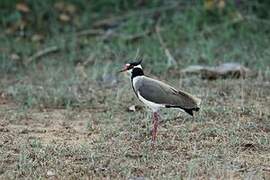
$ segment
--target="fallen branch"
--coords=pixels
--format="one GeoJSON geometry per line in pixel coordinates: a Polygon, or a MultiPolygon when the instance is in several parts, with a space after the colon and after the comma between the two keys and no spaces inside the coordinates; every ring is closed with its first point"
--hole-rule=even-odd
{"type": "MultiPolygon", "coordinates": [[[[111,30],[107,30],[107,31],[102,30],[88,29],[90,30],[86,30],[78,32],[76,35],[78,37],[86,36],[91,35],[95,35],[102,36],[100,37],[102,41],[107,41],[112,38],[121,36],[121,34],[115,33],[115,32],[111,30]]],[[[48,54],[59,51],[61,47],[57,46],[52,46],[41,50],[32,55],[33,56],[28,57],[24,64],[27,65],[40,58],[47,55],[48,54]]],[[[144,32],[126,36],[122,36],[122,39],[127,42],[133,42],[138,40],[152,33],[152,31],[151,30],[147,30],[144,32]]],[[[83,66],[85,66],[89,64],[92,61],[93,57],[92,57],[86,61],[83,66]]]]}
{"type": "Polygon", "coordinates": [[[125,36],[124,35],[123,40],[129,42],[133,42],[138,40],[142,38],[151,34],[153,32],[151,30],[147,30],[141,33],[133,34],[134,35],[125,36]]]}
{"type": "Polygon", "coordinates": [[[180,6],[181,3],[177,2],[178,3],[173,3],[169,5],[165,6],[157,7],[149,9],[145,9],[137,11],[130,12],[126,14],[121,15],[103,19],[99,21],[95,22],[93,26],[97,28],[97,27],[101,27],[106,28],[118,26],[116,22],[123,21],[131,17],[142,16],[146,16],[150,14],[154,14],[158,12],[162,12],[167,11],[181,7],[185,7],[184,6],[180,6]]]}
{"type": "Polygon", "coordinates": [[[46,55],[51,53],[56,52],[60,50],[60,47],[58,46],[50,46],[52,47],[48,47],[37,52],[28,58],[24,64],[27,65],[31,63],[33,61],[46,55]]]}
{"type": "Polygon", "coordinates": [[[87,65],[94,63],[95,56],[96,55],[92,53],[86,60],[86,62],[85,60],[82,64],[83,67],[89,66],[87,65]]]}
{"type": "Polygon", "coordinates": [[[167,56],[168,64],[169,67],[173,65],[176,65],[177,64],[175,59],[172,55],[171,53],[167,47],[167,46],[164,41],[160,33],[160,28],[157,24],[156,29],[156,33],[162,48],[163,48],[166,56],[167,56]]]}
{"type": "Polygon", "coordinates": [[[105,34],[106,31],[105,31],[101,29],[86,29],[88,30],[83,30],[76,33],[77,38],[78,37],[85,36],[96,36],[105,34]]]}
{"type": "Polygon", "coordinates": [[[140,60],[141,59],[140,56],[140,48],[138,46],[134,60],[135,59],[136,60],[140,60]]]}

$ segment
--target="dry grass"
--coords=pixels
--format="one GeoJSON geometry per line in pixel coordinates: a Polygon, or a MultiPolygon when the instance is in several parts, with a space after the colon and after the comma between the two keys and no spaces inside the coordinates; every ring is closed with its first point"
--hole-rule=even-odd
{"type": "MultiPolygon", "coordinates": [[[[75,178],[79,176],[92,179],[108,178],[139,179],[147,178],[154,179],[196,178],[205,179],[213,178],[234,179],[250,178],[261,179],[270,179],[270,173],[270,132],[269,112],[270,101],[269,79],[260,80],[256,79],[234,80],[202,81],[196,78],[181,80],[181,86],[185,89],[198,95],[203,99],[202,110],[193,118],[183,114],[179,119],[169,120],[177,116],[178,110],[163,110],[162,115],[163,120],[159,128],[157,145],[153,149],[150,145],[150,134],[151,122],[149,112],[145,109],[135,113],[126,111],[127,106],[133,105],[134,96],[126,83],[122,82],[113,88],[108,88],[105,92],[103,101],[94,108],[56,109],[31,109],[23,110],[11,101],[2,97],[0,110],[1,164],[0,170],[2,178],[38,178],[42,177],[67,178],[75,178]]],[[[177,85],[177,79],[169,81],[177,85]]]]}

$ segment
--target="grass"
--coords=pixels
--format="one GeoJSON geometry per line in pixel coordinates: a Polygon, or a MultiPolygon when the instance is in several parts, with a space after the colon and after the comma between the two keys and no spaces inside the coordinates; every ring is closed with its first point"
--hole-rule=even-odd
{"type": "MultiPolygon", "coordinates": [[[[179,120],[168,120],[177,116],[177,111],[163,111],[162,115],[163,121],[160,126],[157,146],[153,150],[150,145],[150,132],[151,124],[149,115],[145,110],[134,113],[126,112],[125,109],[134,97],[131,91],[125,92],[124,96],[127,102],[118,102],[111,96],[112,90],[108,91],[105,105],[99,109],[95,108],[63,109],[51,109],[44,112],[34,109],[26,110],[23,116],[19,115],[17,107],[12,110],[2,109],[0,117],[5,117],[2,123],[6,124],[1,131],[4,144],[4,153],[2,159],[6,166],[2,170],[4,177],[49,177],[50,171],[57,177],[74,177],[79,176],[100,178],[104,177],[119,178],[135,177],[162,178],[190,177],[215,178],[241,178],[250,177],[252,173],[257,178],[267,178],[270,174],[263,168],[268,168],[269,160],[269,119],[268,102],[262,100],[270,91],[261,87],[252,88],[254,81],[244,80],[244,88],[237,80],[232,82],[220,81],[210,83],[198,81],[193,90],[183,83],[185,88],[192,92],[200,91],[209,95],[204,95],[204,106],[201,112],[193,118],[183,114],[179,120]],[[245,97],[241,100],[241,88],[245,89],[245,97]],[[225,96],[220,96],[219,92],[226,92],[225,96]],[[115,101],[114,108],[109,104],[115,101]],[[246,103],[242,106],[242,100],[246,103]]],[[[122,90],[127,91],[125,85],[122,90]]]]}
{"type": "Polygon", "coordinates": [[[269,37],[268,24],[248,8],[236,9],[228,5],[222,13],[214,16],[205,11],[201,4],[185,3],[180,10],[176,8],[160,13],[159,21],[161,29],[161,35],[177,62],[176,66],[167,66],[167,58],[155,32],[136,41],[126,41],[125,37],[153,29],[156,22],[152,15],[142,15],[137,8],[145,10],[166,6],[175,1],[152,1],[142,5],[125,1],[101,1],[91,6],[84,1],[67,1],[76,6],[77,10],[72,16],[73,20],[67,23],[59,21],[58,16],[61,12],[54,9],[53,2],[44,3],[30,0],[31,16],[14,10],[16,1],[5,1],[5,10],[1,12],[1,27],[6,30],[14,23],[25,18],[29,21],[24,36],[17,30],[11,34],[1,35],[0,48],[0,69],[1,73],[0,94],[0,177],[5,179],[24,178],[76,178],[81,177],[93,179],[111,178],[116,179],[195,179],[199,178],[206,179],[241,179],[245,178],[266,179],[270,177],[269,169],[270,159],[269,92],[269,37]],[[151,116],[145,107],[137,112],[128,112],[127,108],[132,105],[141,105],[134,95],[127,78],[116,73],[128,60],[135,57],[138,48],[144,59],[143,65],[147,74],[166,81],[203,99],[201,111],[193,118],[183,114],[177,120],[178,110],[165,110],[161,112],[162,119],[158,133],[158,142],[154,150],[150,144],[151,116]],[[202,80],[198,77],[184,77],[178,72],[186,66],[193,64],[215,65],[224,62],[240,62],[254,71],[259,71],[258,76],[245,79],[222,79],[214,81],[202,80]],[[105,41],[99,36],[93,37],[89,36],[77,37],[76,32],[93,27],[94,23],[104,18],[126,14],[128,10],[136,14],[111,29],[117,35],[105,41]],[[59,46],[59,51],[37,59],[28,65],[24,64],[25,60],[38,51],[51,46],[59,46]],[[237,10],[247,19],[234,22],[232,14],[237,10]],[[43,41],[32,41],[32,36],[37,33],[44,36],[43,41]],[[79,62],[83,63],[92,58],[91,63],[79,70],[79,62]],[[52,15],[46,20],[42,19],[49,13],[52,15]],[[20,57],[14,59],[14,54],[20,57]],[[257,17],[252,19],[248,16],[257,17]]]}

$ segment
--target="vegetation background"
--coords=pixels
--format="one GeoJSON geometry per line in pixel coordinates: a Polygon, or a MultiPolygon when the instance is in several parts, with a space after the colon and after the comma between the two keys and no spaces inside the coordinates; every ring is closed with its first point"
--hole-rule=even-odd
{"type": "Polygon", "coordinates": [[[94,179],[112,178],[117,179],[215,179],[270,179],[270,173],[270,36],[270,1],[264,0],[245,1],[241,0],[121,0],[43,0],[0,0],[0,157],[0,178],[7,179],[67,178],[74,179],[80,177],[94,179]],[[134,96],[127,77],[116,73],[122,68],[123,64],[135,58],[138,54],[144,58],[143,67],[148,75],[168,82],[178,88],[183,89],[203,99],[201,111],[193,118],[174,110],[166,110],[162,112],[162,120],[158,134],[158,142],[154,149],[150,147],[150,135],[151,123],[149,113],[134,96]],[[184,75],[180,72],[189,65],[206,65],[215,66],[225,62],[237,62],[252,70],[252,75],[247,77],[231,78],[203,79],[199,76],[184,75]]]}

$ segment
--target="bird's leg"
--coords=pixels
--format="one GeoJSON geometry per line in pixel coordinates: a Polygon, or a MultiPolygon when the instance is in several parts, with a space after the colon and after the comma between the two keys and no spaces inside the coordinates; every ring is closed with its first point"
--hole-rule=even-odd
{"type": "Polygon", "coordinates": [[[158,124],[159,116],[157,112],[154,112],[153,115],[153,123],[152,138],[152,142],[155,142],[156,141],[157,133],[158,124]]]}

